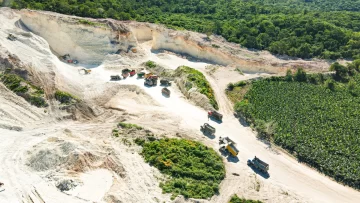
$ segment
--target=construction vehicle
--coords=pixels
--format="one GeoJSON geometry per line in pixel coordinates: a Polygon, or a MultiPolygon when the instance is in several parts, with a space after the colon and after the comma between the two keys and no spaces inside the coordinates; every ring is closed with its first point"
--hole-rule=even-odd
{"type": "Polygon", "coordinates": [[[249,159],[248,158],[247,165],[252,166],[264,173],[268,173],[269,168],[269,164],[266,163],[255,156],[253,160],[249,159]]]}
{"type": "Polygon", "coordinates": [[[165,79],[161,79],[160,81],[160,85],[167,86],[171,85],[171,82],[169,80],[165,79]]]}
{"type": "Polygon", "coordinates": [[[140,78],[144,77],[145,73],[146,72],[138,72],[137,74],[138,78],[140,78]]]}
{"type": "Polygon", "coordinates": [[[222,117],[224,116],[216,111],[209,111],[208,114],[209,119],[211,117],[216,119],[220,121],[222,121],[222,117]]]}
{"type": "Polygon", "coordinates": [[[122,71],[122,75],[124,79],[128,77],[130,72],[130,70],[126,68],[127,69],[123,69],[122,71]]]}
{"type": "Polygon", "coordinates": [[[121,80],[121,77],[118,75],[112,75],[110,76],[111,80],[121,80]]]}
{"type": "Polygon", "coordinates": [[[135,75],[136,73],[136,71],[135,70],[131,70],[130,73],[130,75],[131,77],[135,75]]]}
{"type": "Polygon", "coordinates": [[[234,141],[227,137],[220,137],[219,139],[220,147],[220,151],[226,152],[227,150],[232,156],[236,157],[238,155],[239,151],[236,147],[236,143],[234,141]]]}
{"type": "Polygon", "coordinates": [[[170,90],[168,88],[164,87],[163,89],[162,87],[162,94],[169,97],[170,95],[170,90]]]}
{"type": "Polygon", "coordinates": [[[144,85],[151,86],[156,86],[157,84],[158,76],[154,75],[152,75],[150,76],[146,78],[145,77],[144,85]]]}
{"type": "Polygon", "coordinates": [[[83,71],[84,71],[85,74],[90,74],[91,72],[91,70],[89,69],[83,68],[78,70],[80,71],[78,72],[83,71]]]}
{"type": "Polygon", "coordinates": [[[200,130],[204,133],[209,134],[213,136],[215,134],[216,130],[216,129],[207,123],[204,123],[200,128],[200,130]]]}
{"type": "Polygon", "coordinates": [[[145,75],[145,79],[155,74],[151,73],[146,73],[145,75]]]}
{"type": "Polygon", "coordinates": [[[7,37],[8,40],[15,41],[17,39],[14,35],[10,33],[7,37]]]}
{"type": "Polygon", "coordinates": [[[60,57],[60,58],[67,62],[67,63],[71,63],[76,64],[79,62],[76,60],[71,59],[70,55],[68,54],[66,54],[60,57]]]}

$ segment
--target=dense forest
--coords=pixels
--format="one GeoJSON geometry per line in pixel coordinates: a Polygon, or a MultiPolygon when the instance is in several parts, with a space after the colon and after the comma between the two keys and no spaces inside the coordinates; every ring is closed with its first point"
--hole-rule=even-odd
{"type": "Polygon", "coordinates": [[[209,34],[221,35],[229,41],[240,44],[240,46],[261,50],[268,50],[275,54],[286,55],[303,58],[314,58],[337,59],[342,58],[355,59],[360,58],[360,7],[360,0],[258,0],[181,0],[175,1],[153,0],[25,0],[14,0],[12,8],[25,8],[45,10],[86,17],[103,18],[112,18],[122,20],[133,20],[164,24],[171,28],[192,30],[209,34]]]}
{"type": "Polygon", "coordinates": [[[244,117],[253,125],[261,137],[271,140],[294,154],[301,162],[305,162],[337,180],[355,188],[360,189],[360,118],[360,60],[356,60],[346,66],[335,63],[329,68],[335,74],[307,74],[300,68],[295,74],[290,71],[283,77],[273,77],[260,80],[247,84],[243,82],[231,85],[228,91],[230,95],[234,96],[231,92],[238,92],[241,98],[241,89],[247,89],[247,92],[240,101],[235,104],[235,110],[244,117]]]}

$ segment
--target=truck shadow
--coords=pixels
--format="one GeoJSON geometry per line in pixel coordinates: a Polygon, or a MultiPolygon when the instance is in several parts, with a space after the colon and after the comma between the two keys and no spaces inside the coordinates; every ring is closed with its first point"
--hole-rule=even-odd
{"type": "Polygon", "coordinates": [[[236,163],[240,161],[238,157],[235,157],[230,155],[227,157],[227,161],[230,162],[236,163]]]}
{"type": "Polygon", "coordinates": [[[208,121],[209,119],[219,124],[223,123],[222,122],[222,121],[212,117],[210,117],[209,116],[208,121]]]}
{"type": "Polygon", "coordinates": [[[255,173],[259,175],[265,179],[268,179],[270,176],[270,174],[266,172],[267,173],[265,173],[253,166],[249,166],[255,173]]]}
{"type": "Polygon", "coordinates": [[[161,94],[166,98],[170,98],[170,95],[168,95],[164,93],[161,94]]]}
{"type": "Polygon", "coordinates": [[[215,139],[216,137],[216,136],[210,133],[206,132],[203,131],[202,134],[211,139],[215,139]]]}

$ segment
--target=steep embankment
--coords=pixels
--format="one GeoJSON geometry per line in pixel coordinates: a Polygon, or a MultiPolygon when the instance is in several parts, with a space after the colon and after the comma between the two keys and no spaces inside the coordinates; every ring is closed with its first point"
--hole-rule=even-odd
{"type": "Polygon", "coordinates": [[[198,59],[227,66],[228,65],[239,67],[244,71],[253,72],[262,72],[275,73],[284,72],[289,68],[295,68],[301,66],[308,70],[315,71],[325,71],[328,66],[326,61],[283,60],[278,58],[265,51],[261,52],[256,52],[241,48],[235,44],[226,42],[223,38],[216,36],[212,36],[209,38],[205,35],[187,31],[175,31],[158,25],[146,23],[117,21],[109,19],[101,19],[97,20],[64,15],[48,12],[39,11],[21,10],[22,21],[26,26],[30,30],[46,39],[54,52],[59,55],[69,54],[74,58],[85,64],[100,64],[108,54],[112,54],[124,52],[141,52],[139,43],[152,40],[152,50],[167,50],[178,53],[189,55],[198,59]]]}
{"type": "Polygon", "coordinates": [[[136,39],[128,27],[123,24],[115,22],[111,20],[95,20],[51,14],[47,12],[39,12],[27,10],[22,10],[21,15],[21,20],[28,29],[47,40],[47,41],[54,52],[61,56],[66,54],[70,54],[71,58],[76,59],[85,64],[100,64],[104,59],[107,54],[120,53],[122,50],[126,52],[133,47],[137,47],[137,43],[136,39]]]}

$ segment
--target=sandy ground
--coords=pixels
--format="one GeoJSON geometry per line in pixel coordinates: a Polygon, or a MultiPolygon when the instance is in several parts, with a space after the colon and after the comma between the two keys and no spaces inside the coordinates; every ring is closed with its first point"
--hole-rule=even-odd
{"type": "MultiPolygon", "coordinates": [[[[156,133],[171,137],[183,137],[200,141],[218,151],[218,136],[227,136],[236,141],[240,151],[238,159],[224,157],[227,176],[221,184],[220,194],[202,202],[226,202],[235,193],[242,197],[260,200],[266,202],[350,202],[357,202],[360,197],[359,192],[339,184],[300,163],[278,150],[270,147],[258,140],[250,128],[241,124],[232,114],[232,105],[225,96],[224,89],[228,83],[267,75],[263,73],[247,74],[241,75],[231,67],[220,67],[212,68],[210,63],[188,60],[171,53],[150,51],[151,41],[138,45],[144,49],[144,56],[132,58],[109,56],[99,67],[93,67],[90,75],[78,74],[82,64],[76,66],[63,63],[52,53],[46,41],[40,37],[32,34],[28,37],[20,34],[25,32],[15,26],[19,16],[10,10],[0,9],[0,37],[0,55],[15,54],[49,92],[56,88],[70,92],[85,101],[92,113],[87,115],[87,119],[75,121],[63,119],[69,113],[59,110],[57,102],[52,102],[47,111],[31,106],[25,101],[0,85],[0,161],[0,181],[6,184],[4,190],[0,192],[0,202],[171,202],[169,194],[163,194],[158,185],[164,177],[154,168],[145,163],[139,154],[139,147],[127,144],[123,138],[113,138],[110,133],[118,121],[123,121],[138,124],[156,133]],[[187,101],[175,85],[170,87],[171,95],[168,99],[161,95],[161,87],[144,87],[143,80],[132,77],[117,82],[109,81],[111,74],[120,74],[124,64],[136,68],[146,60],[152,60],[169,69],[174,69],[181,65],[187,65],[203,72],[212,86],[224,117],[222,124],[207,119],[207,112],[187,101]],[[262,177],[246,165],[246,161],[256,155],[270,164],[270,177],[262,177]],[[206,121],[215,127],[217,132],[215,137],[207,137],[200,133],[199,128],[206,121]],[[62,192],[56,187],[58,182],[68,179],[73,180],[78,185],[66,192],[62,192]],[[17,33],[18,41],[6,40],[7,33],[17,33]]],[[[174,202],[195,202],[178,197],[174,202]]]]}

